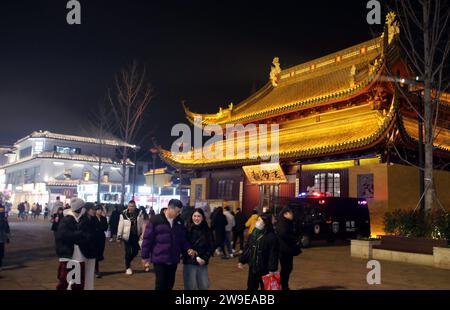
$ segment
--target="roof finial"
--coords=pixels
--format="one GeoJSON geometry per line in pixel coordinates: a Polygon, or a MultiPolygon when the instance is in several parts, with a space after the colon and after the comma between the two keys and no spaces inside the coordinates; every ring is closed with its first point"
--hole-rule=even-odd
{"type": "Polygon", "coordinates": [[[399,22],[396,19],[396,14],[392,11],[391,11],[387,14],[386,18],[386,22],[388,38],[388,44],[392,44],[391,43],[396,35],[398,35],[400,32],[399,22]]]}
{"type": "Polygon", "coordinates": [[[281,72],[281,69],[278,57],[274,57],[271,68],[270,75],[270,79],[274,87],[278,86],[278,76],[281,72]]]}

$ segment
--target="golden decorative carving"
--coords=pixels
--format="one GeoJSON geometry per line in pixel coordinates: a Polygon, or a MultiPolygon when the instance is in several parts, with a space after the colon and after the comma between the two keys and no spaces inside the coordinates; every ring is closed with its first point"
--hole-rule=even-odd
{"type": "Polygon", "coordinates": [[[391,43],[396,35],[398,35],[400,32],[399,22],[396,19],[396,14],[392,11],[388,13],[386,17],[386,21],[388,36],[388,44],[392,44],[391,43]]]}
{"type": "Polygon", "coordinates": [[[281,69],[278,56],[277,58],[276,56],[273,60],[270,73],[270,79],[274,87],[278,86],[278,77],[281,72],[281,69]]]}
{"type": "Polygon", "coordinates": [[[355,85],[356,70],[356,66],[354,65],[353,65],[350,70],[350,87],[354,87],[355,85]]]}

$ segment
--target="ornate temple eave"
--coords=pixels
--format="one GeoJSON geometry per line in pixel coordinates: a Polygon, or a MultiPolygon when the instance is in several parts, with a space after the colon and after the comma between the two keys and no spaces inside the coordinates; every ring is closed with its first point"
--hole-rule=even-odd
{"type": "MultiPolygon", "coordinates": [[[[392,97],[389,111],[385,114],[377,110],[371,110],[368,103],[363,107],[349,108],[348,110],[329,113],[328,119],[323,115],[324,121],[319,123],[312,123],[307,120],[301,120],[284,128],[280,128],[280,140],[279,157],[281,161],[297,160],[324,157],[366,150],[386,141],[388,133],[392,131],[396,123],[397,108],[396,99],[392,97]]],[[[174,167],[186,169],[205,169],[247,165],[261,162],[260,158],[214,159],[193,159],[193,156],[187,159],[177,158],[172,155],[170,151],[160,148],[159,153],[162,160],[174,167]]],[[[269,159],[271,153],[261,154],[269,159]]]]}
{"type": "MultiPolygon", "coordinates": [[[[410,149],[416,150],[418,146],[418,139],[419,141],[418,132],[419,132],[417,120],[408,118],[403,115],[399,113],[397,124],[399,130],[400,136],[399,134],[400,142],[410,149]]],[[[433,144],[434,150],[435,155],[442,156],[440,157],[450,158],[450,130],[440,127],[435,130],[437,135],[433,144]]]]}

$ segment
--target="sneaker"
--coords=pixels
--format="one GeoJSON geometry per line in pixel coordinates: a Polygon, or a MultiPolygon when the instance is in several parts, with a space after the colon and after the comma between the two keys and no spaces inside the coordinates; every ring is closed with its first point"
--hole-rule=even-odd
{"type": "Polygon", "coordinates": [[[102,278],[102,277],[101,273],[97,273],[95,274],[96,278],[102,278]]]}
{"type": "Polygon", "coordinates": [[[127,275],[132,275],[133,273],[132,269],[130,268],[128,268],[125,273],[127,275]]]}
{"type": "Polygon", "coordinates": [[[147,272],[151,271],[150,270],[150,266],[147,262],[144,267],[144,271],[147,272]]]}
{"type": "Polygon", "coordinates": [[[236,252],[235,249],[232,249],[232,253],[234,254],[236,252]]]}
{"type": "Polygon", "coordinates": [[[114,240],[115,239],[111,238],[110,237],[109,242],[113,242],[114,240]]]}
{"type": "Polygon", "coordinates": [[[240,250],[236,253],[239,255],[240,255],[244,252],[241,250],[240,250]]]}
{"type": "Polygon", "coordinates": [[[233,258],[234,256],[234,254],[232,252],[229,256],[229,258],[233,258]]]}

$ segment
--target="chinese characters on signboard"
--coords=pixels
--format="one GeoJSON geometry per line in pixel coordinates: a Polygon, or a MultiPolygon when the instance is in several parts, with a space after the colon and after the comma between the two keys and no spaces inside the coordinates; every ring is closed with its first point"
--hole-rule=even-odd
{"type": "Polygon", "coordinates": [[[286,177],[280,165],[278,164],[262,164],[264,165],[246,166],[243,167],[244,172],[251,184],[273,184],[286,183],[287,181],[286,177]]]}

